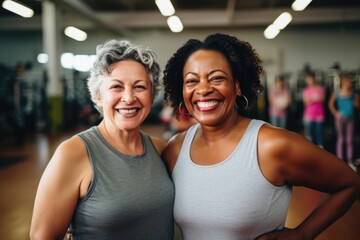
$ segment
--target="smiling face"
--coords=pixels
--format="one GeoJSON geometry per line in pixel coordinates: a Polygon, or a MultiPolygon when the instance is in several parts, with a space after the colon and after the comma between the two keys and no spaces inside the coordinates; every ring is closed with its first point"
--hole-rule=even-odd
{"type": "Polygon", "coordinates": [[[113,64],[111,73],[103,80],[100,91],[100,95],[97,101],[98,105],[102,106],[105,124],[109,127],[125,130],[137,129],[149,114],[152,103],[152,99],[151,82],[144,66],[135,61],[129,60],[125,60],[113,64]]]}
{"type": "Polygon", "coordinates": [[[210,125],[215,125],[224,123],[228,120],[238,116],[235,107],[235,100],[237,95],[240,95],[240,89],[233,79],[231,69],[227,60],[221,53],[209,50],[198,50],[189,57],[185,64],[183,72],[183,92],[184,102],[190,114],[200,123],[210,125]]]}

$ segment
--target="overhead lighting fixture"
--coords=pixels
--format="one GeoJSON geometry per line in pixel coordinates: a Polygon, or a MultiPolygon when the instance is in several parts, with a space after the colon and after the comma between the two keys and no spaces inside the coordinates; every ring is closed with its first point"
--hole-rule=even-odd
{"type": "Polygon", "coordinates": [[[181,32],[183,29],[183,25],[179,17],[175,16],[172,16],[167,19],[167,23],[169,27],[172,32],[181,32]]]}
{"type": "Polygon", "coordinates": [[[278,35],[280,31],[275,25],[272,24],[270,25],[265,29],[264,34],[265,38],[269,39],[273,39],[278,35]]]}
{"type": "Polygon", "coordinates": [[[40,63],[44,64],[48,62],[48,55],[45,53],[41,53],[37,55],[37,61],[40,63]]]}
{"type": "Polygon", "coordinates": [[[61,56],[60,60],[61,64],[62,67],[68,69],[73,69],[74,63],[74,54],[72,53],[63,53],[61,56]]]}
{"type": "Polygon", "coordinates": [[[163,16],[170,16],[174,14],[175,14],[175,10],[170,0],[155,0],[155,2],[160,11],[163,16]]]}
{"type": "Polygon", "coordinates": [[[3,8],[8,10],[23,17],[28,18],[32,17],[34,15],[34,11],[30,8],[14,1],[10,0],[5,0],[2,4],[2,6],[3,8]]]}
{"type": "Polygon", "coordinates": [[[287,12],[283,12],[273,23],[273,25],[274,25],[280,30],[284,29],[292,20],[292,16],[291,14],[287,12]]]}
{"type": "Polygon", "coordinates": [[[294,11],[302,11],[309,5],[312,0],[295,0],[291,6],[294,11]]]}
{"type": "Polygon", "coordinates": [[[87,39],[87,33],[75,27],[71,26],[67,27],[66,27],[64,31],[65,35],[78,41],[83,41],[87,39]]]}

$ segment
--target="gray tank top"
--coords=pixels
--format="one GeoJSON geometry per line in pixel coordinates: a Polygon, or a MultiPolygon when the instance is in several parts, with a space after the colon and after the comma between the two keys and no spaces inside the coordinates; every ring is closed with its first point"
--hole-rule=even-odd
{"type": "Polygon", "coordinates": [[[257,142],[259,129],[265,122],[258,120],[252,120],[246,130],[240,142],[228,158],[217,164],[207,166],[195,164],[190,157],[190,146],[199,125],[195,125],[188,130],[178,158],[172,174],[173,181],[176,189],[174,208],[175,221],[182,233],[182,238],[186,240],[252,240],[263,233],[283,228],[285,221],[291,195],[291,188],[287,186],[277,187],[268,182],[261,173],[258,163],[257,152],[257,142]]]}
{"type": "Polygon", "coordinates": [[[71,224],[72,239],[101,240],[113,239],[130,240],[172,240],[174,235],[173,208],[174,188],[164,164],[148,136],[141,132],[144,149],[143,155],[126,155],[114,149],[101,135],[97,127],[93,127],[77,135],[85,142],[92,166],[93,177],[87,193],[79,202],[71,224]]]}

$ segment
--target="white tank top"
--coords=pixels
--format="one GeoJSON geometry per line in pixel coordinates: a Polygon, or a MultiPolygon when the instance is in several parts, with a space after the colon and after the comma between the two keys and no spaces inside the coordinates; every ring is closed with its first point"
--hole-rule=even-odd
{"type": "Polygon", "coordinates": [[[188,131],[172,174],[173,181],[175,185],[175,193],[174,214],[175,220],[181,231],[183,240],[251,240],[264,233],[277,229],[283,229],[291,196],[291,187],[287,186],[277,187],[268,182],[261,173],[258,163],[257,152],[257,142],[259,129],[265,122],[258,120],[252,120],[246,130],[240,142],[228,158],[217,164],[207,166],[195,164],[190,157],[190,146],[199,124],[192,126],[188,131]]]}

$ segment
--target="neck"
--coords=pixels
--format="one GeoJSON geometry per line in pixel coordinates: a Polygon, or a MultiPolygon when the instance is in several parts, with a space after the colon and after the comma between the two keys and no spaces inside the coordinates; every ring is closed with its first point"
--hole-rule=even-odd
{"type": "Polygon", "coordinates": [[[198,135],[199,135],[199,139],[201,139],[204,143],[211,144],[211,142],[216,142],[220,140],[226,139],[226,138],[235,134],[237,134],[237,130],[236,130],[239,126],[243,124],[243,120],[247,119],[235,113],[236,114],[232,117],[231,117],[226,121],[218,125],[212,126],[201,125],[201,128],[198,135]]]}
{"type": "Polygon", "coordinates": [[[102,121],[98,126],[99,130],[101,134],[110,145],[118,151],[128,155],[137,155],[142,154],[144,150],[143,147],[142,141],[139,129],[135,129],[129,130],[130,131],[115,128],[106,125],[104,121],[102,121]]]}

